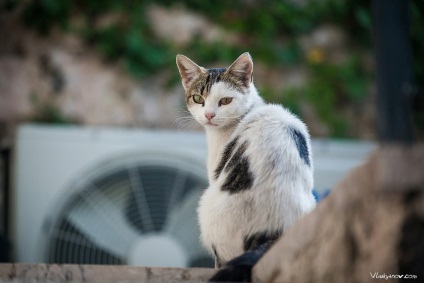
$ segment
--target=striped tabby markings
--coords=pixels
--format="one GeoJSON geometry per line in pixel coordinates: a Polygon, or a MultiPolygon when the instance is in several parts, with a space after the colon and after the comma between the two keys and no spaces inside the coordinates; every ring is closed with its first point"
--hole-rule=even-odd
{"type": "Polygon", "coordinates": [[[189,103],[189,99],[195,94],[202,95],[205,99],[208,95],[213,85],[214,84],[222,81],[228,84],[228,85],[242,93],[244,92],[244,86],[239,74],[234,74],[231,70],[227,72],[227,69],[223,68],[210,68],[212,69],[207,69],[205,73],[200,74],[196,80],[191,84],[189,91],[187,91],[186,102],[189,103]]]}
{"type": "Polygon", "coordinates": [[[201,73],[198,77],[191,85],[189,89],[189,91],[187,91],[186,102],[189,103],[190,101],[189,100],[193,95],[197,94],[198,95],[202,95],[206,100],[206,98],[210,92],[212,85],[222,80],[223,74],[225,74],[226,69],[224,68],[214,68],[206,70],[206,73],[201,73]]]}

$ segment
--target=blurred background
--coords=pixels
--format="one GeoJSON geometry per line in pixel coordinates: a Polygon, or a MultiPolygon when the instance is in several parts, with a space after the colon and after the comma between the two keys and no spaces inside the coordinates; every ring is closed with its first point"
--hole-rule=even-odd
{"type": "MultiPolygon", "coordinates": [[[[186,120],[184,93],[175,61],[176,54],[182,53],[203,67],[226,67],[243,52],[249,51],[253,58],[255,85],[268,102],[281,103],[305,121],[313,138],[318,194],[324,194],[349,170],[362,162],[375,145],[377,138],[376,81],[373,42],[371,2],[364,0],[313,0],[261,1],[243,0],[220,2],[191,0],[187,1],[59,0],[2,0],[0,5],[0,141],[2,146],[0,207],[1,211],[2,260],[38,262],[125,264],[169,266],[212,266],[212,260],[200,247],[195,215],[197,199],[207,184],[205,169],[206,147],[200,128],[186,120]]],[[[413,81],[423,84],[424,79],[424,6],[423,1],[410,1],[408,7],[413,81]]],[[[416,108],[413,117],[413,129],[419,138],[423,138],[424,112],[416,108]]]]}

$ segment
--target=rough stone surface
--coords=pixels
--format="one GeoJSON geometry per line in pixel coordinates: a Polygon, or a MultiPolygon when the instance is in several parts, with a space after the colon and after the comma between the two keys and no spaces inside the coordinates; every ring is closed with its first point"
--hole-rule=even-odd
{"type": "MultiPolygon", "coordinates": [[[[384,147],[373,154],[367,163],[353,171],[339,184],[325,200],[318,204],[316,209],[291,228],[261,260],[255,267],[253,273],[254,282],[371,282],[374,274],[385,275],[415,275],[421,283],[424,278],[424,208],[424,180],[423,175],[424,145],[411,147],[384,147]]],[[[392,278],[385,282],[393,282],[397,280],[392,278]]]]}
{"type": "Polygon", "coordinates": [[[175,282],[206,282],[209,277],[213,274],[214,269],[198,268],[185,269],[179,268],[158,268],[119,266],[85,265],[27,264],[0,264],[0,282],[8,281],[15,282],[53,282],[57,283],[66,282],[88,282],[92,283],[103,282],[146,282],[150,283],[175,282]]]}
{"type": "MultiPolygon", "coordinates": [[[[10,15],[5,13],[0,19],[0,36],[2,40],[0,47],[0,138],[12,136],[16,125],[22,122],[41,121],[51,123],[66,122],[86,125],[161,128],[170,128],[183,131],[200,129],[189,120],[184,101],[184,91],[180,83],[170,88],[168,83],[179,74],[173,61],[158,73],[139,81],[128,75],[122,61],[106,62],[98,52],[74,33],[64,33],[54,29],[47,38],[40,36],[20,24],[19,11],[10,15]]],[[[145,16],[157,38],[169,42],[182,50],[194,38],[199,38],[207,43],[220,42],[248,49],[247,38],[235,32],[229,32],[217,23],[213,23],[205,17],[176,4],[168,7],[152,4],[146,11],[145,16]]],[[[255,59],[255,84],[268,101],[284,101],[293,90],[298,90],[307,85],[310,80],[310,73],[306,64],[270,66],[261,62],[255,59]]],[[[341,60],[350,52],[346,34],[340,28],[333,25],[317,26],[310,34],[297,38],[305,57],[313,50],[320,50],[330,62],[341,60]]],[[[341,116],[347,118],[349,134],[366,139],[375,137],[373,95],[368,100],[354,107],[350,104],[337,110],[341,116]]],[[[315,136],[329,136],[333,129],[324,123],[311,103],[303,97],[302,90],[297,92],[301,115],[309,127],[311,134],[315,136]]],[[[122,23],[126,21],[125,15],[116,12],[100,16],[93,24],[99,28],[104,28],[114,23],[122,23]]],[[[71,18],[73,26],[83,26],[83,19],[77,15],[71,18]]],[[[284,46],[289,43],[286,38],[276,38],[277,46],[284,46]]],[[[232,62],[226,61],[204,67],[226,67],[232,62]]],[[[205,64],[198,58],[192,57],[200,65],[205,64]]],[[[293,0],[299,5],[305,1],[293,0]]]]}
{"type": "MultiPolygon", "coordinates": [[[[10,132],[9,128],[23,121],[42,121],[53,123],[51,114],[56,111],[66,122],[89,125],[112,126],[170,128],[177,118],[187,114],[177,110],[185,106],[183,98],[184,92],[180,83],[173,88],[165,87],[169,77],[169,73],[164,72],[148,80],[138,81],[128,75],[123,66],[119,62],[107,63],[91,48],[75,35],[54,32],[48,37],[42,37],[24,28],[13,18],[0,22],[7,27],[0,30],[0,34],[6,43],[0,47],[0,132],[5,132],[3,128],[7,127],[6,132],[10,132]],[[46,121],[42,119],[47,117],[46,121]]],[[[173,65],[175,73],[177,68],[173,65]]]]}
{"type": "Polygon", "coordinates": [[[241,40],[234,35],[227,32],[219,26],[211,22],[205,17],[189,11],[181,5],[177,5],[170,8],[166,8],[158,5],[152,5],[148,10],[147,16],[156,35],[163,40],[172,42],[179,46],[187,45],[195,36],[199,36],[199,38],[207,42],[222,41],[233,44],[241,40]]]}

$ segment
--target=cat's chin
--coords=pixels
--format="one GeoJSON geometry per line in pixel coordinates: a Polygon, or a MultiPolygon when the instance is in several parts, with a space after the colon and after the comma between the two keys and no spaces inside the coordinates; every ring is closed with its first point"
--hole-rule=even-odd
{"type": "Polygon", "coordinates": [[[208,123],[204,123],[203,126],[206,128],[210,128],[217,129],[221,127],[217,124],[212,123],[210,122],[206,122],[208,123]]]}
{"type": "Polygon", "coordinates": [[[225,125],[219,124],[203,124],[203,128],[208,131],[218,131],[227,130],[232,128],[232,125],[224,124],[225,125]]]}

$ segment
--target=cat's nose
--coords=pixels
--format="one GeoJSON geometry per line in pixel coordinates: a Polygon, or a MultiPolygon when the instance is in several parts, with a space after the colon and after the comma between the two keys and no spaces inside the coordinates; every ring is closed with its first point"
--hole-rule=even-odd
{"type": "Polygon", "coordinates": [[[215,118],[216,114],[212,112],[208,113],[207,111],[205,114],[205,117],[209,120],[211,120],[214,116],[215,118]]]}

